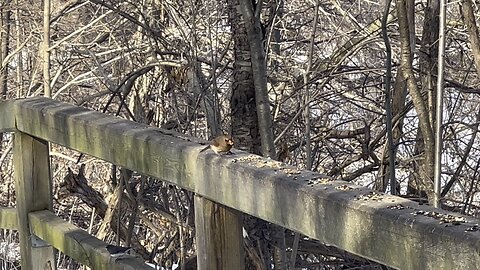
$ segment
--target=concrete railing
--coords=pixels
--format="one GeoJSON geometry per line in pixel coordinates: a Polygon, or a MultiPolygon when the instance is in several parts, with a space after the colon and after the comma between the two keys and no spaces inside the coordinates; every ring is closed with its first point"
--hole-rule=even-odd
{"type": "MultiPolygon", "coordinates": [[[[50,175],[47,142],[58,144],[140,173],[166,181],[196,193],[195,213],[198,260],[198,269],[243,269],[243,247],[240,212],[249,214],[358,255],[398,269],[478,269],[480,262],[480,232],[474,229],[479,221],[416,203],[399,197],[374,193],[368,189],[345,182],[331,180],[319,174],[307,171],[299,171],[292,167],[251,154],[234,150],[234,155],[220,156],[207,152],[200,153],[200,140],[180,134],[147,126],[53,100],[39,97],[0,103],[0,131],[15,131],[14,161],[17,190],[17,210],[7,209],[0,210],[0,226],[7,228],[15,227],[20,231],[21,241],[27,245],[22,249],[22,257],[33,258],[35,254],[31,234],[87,265],[104,265],[108,258],[102,256],[103,242],[90,236],[88,241],[82,242],[75,236],[87,234],[62,221],[47,210],[51,209],[50,175]],[[220,221],[225,226],[212,226],[210,217],[218,206],[226,211],[220,221]],[[105,259],[88,260],[97,256],[105,259]],[[18,223],[13,220],[18,215],[18,223]]],[[[52,254],[52,247],[45,244],[41,253],[52,254]]],[[[133,264],[120,269],[143,269],[133,264]]],[[[51,260],[46,255],[44,261],[51,260]]]]}

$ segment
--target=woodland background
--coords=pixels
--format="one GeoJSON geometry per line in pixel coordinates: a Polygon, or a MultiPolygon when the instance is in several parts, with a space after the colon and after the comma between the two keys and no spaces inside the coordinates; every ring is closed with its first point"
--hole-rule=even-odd
{"type": "MultiPolygon", "coordinates": [[[[431,201],[433,196],[434,118],[437,74],[439,7],[438,1],[299,0],[286,1],[278,0],[144,0],[138,1],[98,0],[51,0],[50,4],[32,0],[0,0],[0,92],[2,100],[42,95],[144,123],[207,139],[223,132],[233,134],[237,148],[277,159],[302,168],[321,172],[334,178],[354,182],[379,191],[390,191],[389,155],[395,155],[396,194],[424,202],[431,201]],[[393,139],[393,149],[386,142],[390,131],[393,139]],[[387,119],[391,114],[393,126],[387,129],[387,119]]],[[[156,179],[148,178],[58,146],[53,146],[52,151],[56,210],[58,214],[107,241],[134,247],[140,255],[165,267],[179,264],[181,269],[194,269],[195,257],[192,194],[156,179]]],[[[480,122],[479,89],[480,59],[480,40],[477,26],[478,10],[476,1],[462,0],[447,4],[446,21],[445,82],[442,169],[442,208],[479,217],[479,172],[480,140],[477,135],[480,122]]],[[[278,260],[278,247],[290,256],[294,235],[288,231],[278,240],[277,230],[255,219],[246,219],[250,240],[246,240],[249,269],[287,269],[278,260]]],[[[304,269],[387,269],[362,259],[302,237],[294,262],[304,269]]],[[[12,136],[5,133],[0,139],[0,200],[4,206],[12,206],[15,198],[11,164],[12,136]]],[[[11,231],[2,231],[0,249],[8,251],[17,236],[11,231]]],[[[19,266],[13,257],[3,252],[2,269],[12,269],[19,266]]],[[[59,254],[58,266],[76,270],[78,265],[59,254]]]]}

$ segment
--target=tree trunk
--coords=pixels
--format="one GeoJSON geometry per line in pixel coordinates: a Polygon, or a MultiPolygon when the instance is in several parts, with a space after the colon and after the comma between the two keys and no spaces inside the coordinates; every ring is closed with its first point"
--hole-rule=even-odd
{"type": "MultiPolygon", "coordinates": [[[[231,124],[232,134],[235,139],[235,147],[252,153],[261,154],[261,142],[258,124],[255,98],[255,89],[253,81],[253,72],[250,61],[251,60],[249,44],[245,25],[238,11],[239,5],[238,0],[231,0],[228,4],[228,11],[229,19],[232,30],[234,49],[233,77],[232,90],[232,94],[230,102],[231,110],[231,124]]],[[[257,265],[257,269],[266,269],[265,265],[270,265],[269,261],[265,262],[259,261],[260,255],[253,256],[248,252],[250,260],[249,265],[257,265]]],[[[256,226],[259,220],[249,216],[245,216],[245,228],[250,235],[251,229],[256,226]]],[[[269,254],[265,244],[260,244],[260,248],[264,254],[269,254]]],[[[251,251],[258,252],[256,247],[251,249],[251,251]]]]}
{"type": "Polygon", "coordinates": [[[239,0],[241,12],[246,30],[250,49],[250,60],[253,77],[256,106],[261,142],[262,155],[273,159],[276,158],[276,154],[274,145],[273,126],[271,117],[270,106],[267,87],[267,77],[265,55],[265,51],[263,45],[264,39],[264,35],[262,31],[260,19],[260,13],[262,1],[259,1],[258,6],[254,7],[251,0],[239,0]]]}
{"type": "MultiPolygon", "coordinates": [[[[426,106],[428,111],[428,118],[432,128],[434,125],[434,120],[436,89],[435,91],[437,69],[438,43],[438,32],[439,18],[438,20],[439,6],[438,1],[428,0],[425,15],[422,39],[419,57],[420,59],[420,75],[422,88],[421,92],[423,97],[423,102],[426,106]]],[[[407,193],[424,194],[428,195],[430,202],[433,198],[433,158],[434,153],[433,149],[428,149],[435,143],[433,141],[427,145],[428,137],[425,141],[425,135],[420,127],[417,133],[417,142],[415,149],[416,154],[424,156],[423,162],[420,162],[418,168],[418,174],[409,179],[409,187],[407,193]],[[428,162],[430,154],[432,157],[432,162],[428,162]],[[431,188],[432,190],[427,190],[431,188]]]]}
{"type": "MultiPolygon", "coordinates": [[[[10,24],[10,12],[7,5],[3,5],[3,8],[0,8],[0,68],[8,53],[9,46],[10,24]]],[[[8,77],[8,64],[6,64],[4,68],[0,70],[0,101],[7,98],[8,83],[7,85],[8,77]]],[[[3,133],[0,133],[0,153],[3,153],[2,149],[3,133]]],[[[3,173],[0,173],[0,180],[3,180],[3,173]]]]}
{"type": "MultiPolygon", "coordinates": [[[[230,0],[229,5],[229,18],[232,28],[234,44],[234,66],[231,105],[232,113],[232,133],[238,142],[238,148],[254,153],[274,158],[276,157],[273,136],[273,131],[267,87],[265,52],[263,46],[264,37],[261,28],[259,16],[261,7],[254,8],[251,1],[241,0],[230,0]]],[[[261,265],[263,269],[270,268],[272,257],[268,242],[264,235],[270,234],[274,240],[275,269],[285,269],[286,263],[284,229],[269,225],[265,222],[249,216],[245,221],[245,226],[249,235],[256,234],[261,240],[256,244],[260,244],[259,248],[263,254],[264,262],[254,261],[262,256],[250,256],[253,265],[261,265]]]]}
{"type": "Polygon", "coordinates": [[[52,96],[51,92],[50,83],[50,50],[49,52],[50,44],[50,16],[51,12],[50,7],[50,0],[44,0],[44,19],[43,48],[42,52],[43,62],[43,74],[44,94],[47,98],[52,96]]]}
{"type": "MultiPolygon", "coordinates": [[[[395,118],[400,116],[405,109],[407,90],[406,82],[401,72],[397,72],[393,85],[392,94],[392,117],[395,118]]],[[[389,170],[389,164],[387,164],[389,157],[387,148],[384,148],[383,161],[380,165],[379,174],[374,189],[385,193],[388,183],[388,179],[390,179],[389,170]]],[[[415,48],[415,6],[414,0],[407,0],[406,3],[407,19],[409,27],[410,39],[410,44],[411,48],[415,48]]],[[[392,137],[394,146],[398,145],[400,139],[403,135],[403,123],[404,116],[401,116],[393,125],[392,137]]],[[[394,155],[396,155],[396,147],[394,147],[394,155]]],[[[396,190],[396,194],[400,194],[400,190],[396,190]]],[[[411,57],[413,60],[413,51],[411,51],[411,57]]],[[[395,156],[393,160],[396,160],[395,156]]]]}
{"type": "MultiPolygon", "coordinates": [[[[16,73],[16,98],[19,98],[23,97],[24,93],[23,89],[24,85],[23,74],[24,70],[23,65],[23,54],[21,49],[17,54],[16,73]]],[[[21,25],[20,20],[20,15],[21,11],[19,7],[15,8],[15,34],[16,44],[20,44],[23,42],[23,38],[21,25]]],[[[18,7],[18,0],[17,2],[16,0],[16,4],[18,7]]]]}
{"type": "Polygon", "coordinates": [[[464,18],[464,22],[468,30],[470,44],[472,49],[472,53],[477,73],[480,77],[480,40],[479,31],[475,19],[473,7],[473,4],[471,0],[463,0],[461,8],[462,13],[464,18]]]}
{"type": "Polygon", "coordinates": [[[423,143],[423,157],[420,162],[421,166],[419,171],[419,175],[417,183],[419,184],[419,189],[425,191],[430,201],[433,200],[433,183],[434,147],[434,137],[431,116],[429,109],[428,102],[424,99],[422,91],[418,88],[416,79],[413,71],[412,60],[412,51],[411,47],[409,26],[407,16],[406,0],[397,0],[397,9],[399,25],[401,46],[400,70],[405,80],[411,97],[416,110],[419,121],[419,128],[421,131],[422,139],[420,140],[421,146],[423,143]]]}
{"type": "Polygon", "coordinates": [[[250,47],[246,30],[245,25],[238,11],[239,5],[238,0],[231,0],[229,3],[229,18],[233,36],[234,44],[234,54],[232,94],[230,102],[232,113],[232,133],[235,138],[237,148],[256,154],[261,154],[261,143],[257,115],[255,89],[253,79],[253,71],[251,65],[251,60],[250,47]]]}
{"type": "MultiPolygon", "coordinates": [[[[7,5],[4,5],[3,8],[0,8],[0,66],[6,58],[8,54],[10,37],[10,15],[11,13],[7,5]]],[[[1,99],[3,100],[7,98],[7,89],[8,83],[7,85],[8,76],[7,78],[8,72],[8,62],[2,70],[1,68],[0,77],[0,87],[1,99]]]]}

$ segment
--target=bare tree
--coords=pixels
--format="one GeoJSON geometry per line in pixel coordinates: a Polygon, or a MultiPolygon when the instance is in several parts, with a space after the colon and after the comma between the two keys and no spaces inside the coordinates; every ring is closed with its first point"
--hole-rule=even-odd
{"type": "Polygon", "coordinates": [[[44,13],[43,20],[44,20],[43,29],[43,41],[42,48],[41,53],[42,51],[43,65],[43,80],[44,94],[47,98],[52,96],[50,84],[50,26],[50,15],[51,11],[50,6],[50,0],[43,0],[44,5],[43,9],[44,13]]]}
{"type": "Polygon", "coordinates": [[[11,19],[10,21],[11,15],[10,6],[9,2],[0,4],[0,65],[1,63],[0,70],[0,87],[1,99],[6,99],[8,91],[8,71],[9,63],[3,61],[6,61],[9,52],[10,36],[11,35],[10,31],[11,19]]]}
{"type": "Polygon", "coordinates": [[[433,183],[434,145],[434,137],[432,125],[432,116],[427,101],[417,85],[417,81],[413,70],[412,61],[411,46],[409,29],[407,17],[406,1],[398,0],[397,3],[397,9],[399,24],[401,48],[401,64],[400,68],[403,76],[407,82],[407,86],[417,112],[419,120],[419,129],[421,132],[421,142],[420,144],[423,148],[423,159],[421,163],[419,177],[414,178],[422,191],[426,192],[430,200],[433,200],[433,183]]]}

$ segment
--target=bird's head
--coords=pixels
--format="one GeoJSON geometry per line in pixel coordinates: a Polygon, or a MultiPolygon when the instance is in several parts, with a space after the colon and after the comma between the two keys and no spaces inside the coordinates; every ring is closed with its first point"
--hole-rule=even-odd
{"type": "Polygon", "coordinates": [[[224,138],[223,138],[225,142],[226,145],[233,146],[234,144],[234,142],[232,138],[228,135],[224,135],[224,138]]]}

